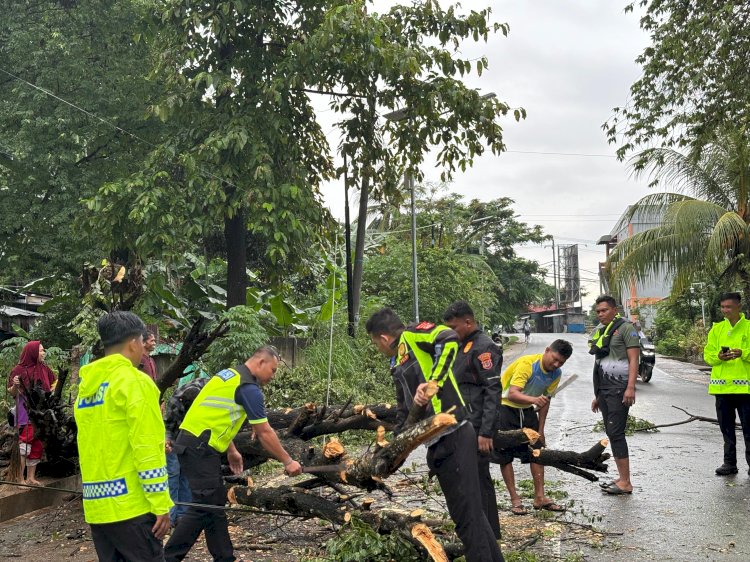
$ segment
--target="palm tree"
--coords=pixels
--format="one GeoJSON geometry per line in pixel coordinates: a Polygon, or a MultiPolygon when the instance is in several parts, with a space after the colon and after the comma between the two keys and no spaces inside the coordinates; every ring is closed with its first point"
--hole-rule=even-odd
{"type": "Polygon", "coordinates": [[[654,185],[662,183],[673,190],[648,195],[637,202],[627,213],[628,221],[639,211],[662,217],[660,226],[636,234],[618,244],[608,260],[613,283],[619,287],[635,279],[644,280],[657,273],[670,273],[674,275],[673,293],[683,291],[696,276],[714,275],[728,285],[740,283],[746,303],[750,301],[750,138],[744,128],[719,135],[711,142],[694,147],[686,154],[667,148],[648,149],[630,161],[636,176],[648,174],[654,185]]]}

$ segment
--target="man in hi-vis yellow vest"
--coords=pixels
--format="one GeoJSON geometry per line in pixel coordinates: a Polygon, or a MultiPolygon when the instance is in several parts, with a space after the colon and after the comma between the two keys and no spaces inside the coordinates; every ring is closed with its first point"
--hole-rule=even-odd
{"type": "Polygon", "coordinates": [[[163,561],[162,541],[169,528],[169,510],[173,504],[169,496],[165,454],[165,430],[159,406],[159,391],[151,378],[136,368],[144,351],[142,335],[146,327],[137,316],[130,312],[116,311],[100,317],[97,327],[104,349],[105,356],[81,368],[79,390],[74,409],[83,491],[84,517],[91,527],[93,542],[100,560],[136,560],[140,562],[163,561]]]}
{"type": "MultiPolygon", "coordinates": [[[[274,347],[260,347],[245,363],[233,368],[223,370],[212,377],[197,396],[186,414],[171,448],[177,453],[181,470],[189,482],[194,503],[225,506],[227,495],[221,473],[221,455],[226,452],[230,467],[236,475],[244,469],[242,456],[232,442],[246,419],[251,424],[259,442],[273,457],[283,463],[286,474],[294,476],[301,473],[301,465],[286,452],[266,417],[264,397],[261,387],[273,379],[281,357],[274,347]]],[[[165,547],[165,561],[170,562],[182,560],[194,544],[201,532],[205,531],[207,547],[215,562],[231,562],[235,560],[225,512],[223,510],[191,506],[179,520],[173,533],[165,547]]]]}
{"type": "Polygon", "coordinates": [[[739,293],[723,293],[720,297],[720,307],[725,319],[721,322],[715,323],[709,333],[704,351],[704,359],[712,368],[708,394],[715,395],[717,416],[724,441],[724,451],[723,464],[715,470],[716,474],[723,476],[737,473],[736,437],[735,420],[737,412],[741,422],[745,445],[745,458],[750,466],[750,323],[740,311],[741,297],[739,293]]]}

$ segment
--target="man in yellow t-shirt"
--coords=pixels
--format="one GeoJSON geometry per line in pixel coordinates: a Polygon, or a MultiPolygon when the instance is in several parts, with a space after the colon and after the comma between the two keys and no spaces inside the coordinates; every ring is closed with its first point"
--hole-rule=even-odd
{"type": "MultiPolygon", "coordinates": [[[[561,376],[561,367],[572,354],[572,345],[565,340],[557,339],[542,354],[528,355],[519,358],[509,365],[501,377],[502,391],[502,399],[499,411],[499,430],[510,430],[529,428],[539,432],[544,443],[544,427],[550,404],[550,395],[557,389],[561,376]]],[[[527,512],[516,489],[514,472],[512,462],[514,457],[519,457],[524,462],[530,462],[535,494],[533,508],[551,511],[565,511],[565,509],[546,496],[544,492],[544,467],[534,463],[527,446],[512,449],[504,450],[496,454],[504,481],[511,498],[511,512],[516,515],[523,515],[527,512]]]]}

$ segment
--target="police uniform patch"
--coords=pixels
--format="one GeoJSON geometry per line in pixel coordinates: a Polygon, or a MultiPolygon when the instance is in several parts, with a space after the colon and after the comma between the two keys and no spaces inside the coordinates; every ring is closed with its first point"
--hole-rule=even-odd
{"type": "Polygon", "coordinates": [[[405,343],[401,342],[399,344],[397,353],[399,357],[406,355],[407,351],[407,349],[405,343]]]}
{"type": "Polygon", "coordinates": [[[236,374],[235,372],[229,369],[225,369],[216,374],[216,375],[224,381],[226,382],[227,381],[237,375],[236,374]]]}
{"type": "Polygon", "coordinates": [[[478,360],[481,362],[483,369],[488,370],[493,367],[493,363],[491,353],[488,352],[478,355],[478,360]]]}
{"type": "Polygon", "coordinates": [[[464,353],[468,353],[472,347],[474,342],[470,341],[465,346],[463,350],[464,353]]]}

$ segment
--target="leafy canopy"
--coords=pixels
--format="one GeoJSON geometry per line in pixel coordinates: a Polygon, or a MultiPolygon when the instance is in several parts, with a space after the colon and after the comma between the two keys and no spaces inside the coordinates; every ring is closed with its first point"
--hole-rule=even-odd
{"type": "Polygon", "coordinates": [[[642,66],[642,76],[631,86],[629,103],[623,107],[615,108],[613,118],[603,126],[610,142],[619,144],[618,154],[621,158],[639,148],[657,146],[680,148],[696,141],[700,144],[710,141],[716,132],[730,126],[745,126],[750,124],[750,75],[747,71],[747,62],[750,58],[750,4],[743,0],[715,0],[686,2],[682,0],[639,0],[628,5],[625,11],[633,11],[637,6],[644,11],[639,24],[650,35],[651,43],[635,61],[642,66]]]}

